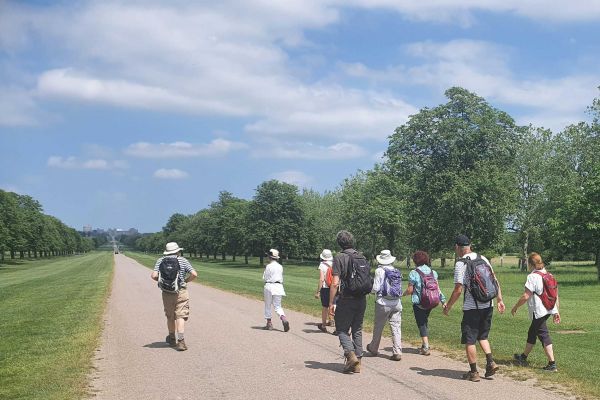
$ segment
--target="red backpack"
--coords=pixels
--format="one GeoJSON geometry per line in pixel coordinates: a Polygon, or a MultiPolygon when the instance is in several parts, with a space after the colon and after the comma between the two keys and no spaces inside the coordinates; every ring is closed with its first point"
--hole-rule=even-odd
{"type": "Polygon", "coordinates": [[[328,269],[326,273],[325,282],[329,288],[331,288],[333,281],[332,268],[333,267],[326,263],[324,264],[328,265],[328,269]]]}
{"type": "Polygon", "coordinates": [[[543,288],[542,293],[538,295],[542,302],[542,303],[547,310],[552,310],[556,303],[558,296],[558,284],[556,280],[550,272],[544,273],[538,271],[533,271],[542,277],[543,284],[543,288]]]}

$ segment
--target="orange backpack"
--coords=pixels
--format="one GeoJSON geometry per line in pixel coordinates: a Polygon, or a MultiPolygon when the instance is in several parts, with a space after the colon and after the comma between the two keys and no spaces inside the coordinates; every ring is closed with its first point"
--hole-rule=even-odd
{"type": "Polygon", "coordinates": [[[332,268],[333,267],[326,263],[325,264],[329,266],[328,267],[327,274],[326,272],[325,282],[329,288],[331,288],[333,281],[332,268]]]}

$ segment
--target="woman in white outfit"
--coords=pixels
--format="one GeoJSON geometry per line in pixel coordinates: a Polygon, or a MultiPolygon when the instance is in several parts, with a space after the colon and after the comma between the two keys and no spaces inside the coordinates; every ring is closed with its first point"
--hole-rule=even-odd
{"type": "Polygon", "coordinates": [[[366,347],[367,351],[377,356],[381,338],[386,321],[389,321],[392,334],[393,350],[392,360],[400,362],[402,353],[401,338],[401,314],[402,310],[401,297],[402,292],[399,281],[400,271],[396,270],[392,265],[396,258],[392,256],[390,250],[383,250],[376,258],[379,265],[375,272],[374,282],[372,292],[377,294],[375,306],[375,311],[373,335],[372,341],[366,347]],[[397,287],[391,287],[390,280],[393,274],[397,277],[397,287]],[[386,273],[392,275],[388,275],[390,278],[386,280],[386,273]]]}
{"type": "Polygon", "coordinates": [[[283,266],[276,261],[279,259],[279,252],[275,249],[271,249],[267,255],[270,260],[269,264],[266,265],[263,275],[264,287],[264,301],[265,303],[264,314],[266,322],[265,330],[273,330],[272,318],[272,306],[279,316],[283,324],[283,327],[285,332],[289,331],[290,326],[280,302],[285,294],[283,283],[283,266]]]}

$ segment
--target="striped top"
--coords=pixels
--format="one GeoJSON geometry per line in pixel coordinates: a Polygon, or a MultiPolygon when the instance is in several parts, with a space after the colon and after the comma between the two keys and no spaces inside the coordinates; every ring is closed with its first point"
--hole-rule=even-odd
{"type": "MultiPolygon", "coordinates": [[[[466,264],[461,261],[457,261],[455,265],[454,276],[454,284],[459,283],[463,285],[463,292],[465,293],[464,297],[463,310],[483,309],[493,307],[493,300],[489,302],[479,302],[475,303],[475,300],[472,295],[467,289],[469,278],[466,273],[466,264]]],[[[471,260],[477,259],[477,253],[472,252],[465,255],[464,254],[464,258],[468,258],[471,260]]],[[[489,265],[493,273],[493,269],[488,259],[483,256],[480,257],[489,265]]]]}
{"type": "Polygon", "coordinates": [[[180,266],[179,275],[179,287],[184,288],[187,286],[185,281],[186,275],[191,273],[195,270],[187,259],[183,257],[175,255],[168,255],[158,259],[154,267],[154,272],[159,272],[159,267],[161,263],[164,258],[177,258],[180,266]]]}

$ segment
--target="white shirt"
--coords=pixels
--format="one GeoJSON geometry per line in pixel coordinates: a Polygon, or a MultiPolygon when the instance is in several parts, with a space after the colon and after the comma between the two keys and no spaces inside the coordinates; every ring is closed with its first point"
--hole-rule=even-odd
{"type": "MultiPolygon", "coordinates": [[[[468,286],[468,276],[466,276],[466,264],[461,261],[457,261],[455,265],[454,276],[454,284],[459,283],[463,285],[463,293],[465,293],[464,297],[463,310],[482,309],[493,307],[493,301],[489,302],[478,302],[476,304],[475,300],[470,292],[467,288],[468,286]]],[[[462,258],[468,258],[472,260],[478,257],[476,252],[471,252],[472,253],[465,254],[462,258]]],[[[483,256],[480,257],[492,268],[489,260],[483,256]]]]}
{"type": "Polygon", "coordinates": [[[385,270],[392,270],[395,268],[390,265],[379,265],[375,271],[372,293],[377,293],[376,303],[384,306],[393,307],[399,306],[401,312],[402,308],[402,305],[399,298],[386,298],[382,296],[378,293],[383,285],[385,277],[385,270]]]}
{"type": "MultiPolygon", "coordinates": [[[[534,318],[538,319],[548,314],[557,314],[558,310],[556,304],[552,310],[547,310],[543,304],[539,296],[543,290],[543,278],[538,273],[533,272],[528,275],[525,285],[525,288],[529,290],[534,294],[530,296],[527,302],[530,320],[534,318]]],[[[547,272],[545,268],[538,270],[543,273],[547,272]]]]}
{"type": "Polygon", "coordinates": [[[323,288],[329,288],[328,284],[327,286],[326,278],[328,269],[332,267],[325,262],[323,261],[319,264],[318,270],[323,272],[324,280],[322,287],[323,288]]]}
{"type": "Polygon", "coordinates": [[[278,295],[285,296],[285,292],[283,286],[283,268],[281,264],[274,260],[272,260],[265,268],[263,275],[263,279],[265,283],[264,290],[267,290],[271,292],[271,295],[278,295]]]}

